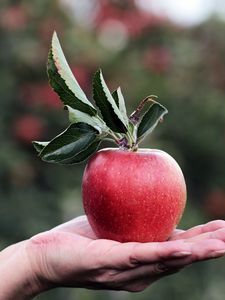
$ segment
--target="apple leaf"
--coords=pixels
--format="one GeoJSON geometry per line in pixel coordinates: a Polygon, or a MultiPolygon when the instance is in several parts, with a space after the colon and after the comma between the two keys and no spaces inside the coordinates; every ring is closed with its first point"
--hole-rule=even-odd
{"type": "Polygon", "coordinates": [[[97,139],[93,143],[89,144],[89,146],[82,151],[76,155],[70,158],[60,161],[60,164],[72,164],[79,163],[85,160],[95,152],[97,151],[99,146],[101,142],[101,141],[97,139]]]}
{"type": "Polygon", "coordinates": [[[88,99],[75,78],[67,62],[63,52],[56,33],[54,32],[52,40],[52,45],[49,53],[48,60],[47,68],[49,79],[50,84],[54,90],[59,96],[63,103],[70,106],[75,109],[79,110],[92,116],[97,114],[97,111],[88,99]]]}
{"type": "Polygon", "coordinates": [[[108,131],[108,127],[106,126],[105,122],[96,116],[90,116],[90,115],[75,109],[71,108],[71,107],[67,105],[64,107],[68,110],[69,114],[69,119],[71,123],[78,123],[80,122],[88,124],[93,127],[97,130],[100,132],[98,133],[106,132],[108,131]]]}
{"type": "Polygon", "coordinates": [[[120,87],[112,93],[112,95],[116,103],[116,104],[120,111],[123,116],[123,117],[126,121],[126,124],[128,124],[128,120],[126,108],[125,103],[125,101],[120,87]]]}
{"type": "Polygon", "coordinates": [[[99,140],[98,131],[90,125],[83,123],[74,123],[69,126],[65,131],[57,136],[52,140],[43,148],[39,154],[41,158],[45,161],[50,162],[55,162],[60,163],[60,162],[74,157],[82,152],[86,149],[95,141],[99,140]]]}
{"type": "Polygon", "coordinates": [[[139,142],[145,138],[145,136],[152,132],[157,125],[160,120],[162,120],[163,116],[167,113],[168,113],[167,109],[162,105],[157,102],[154,102],[149,108],[148,110],[143,116],[138,126],[137,135],[138,142],[139,142]]]}
{"type": "Polygon", "coordinates": [[[89,101],[73,74],[67,62],[56,33],[54,31],[51,47],[49,52],[47,68],[50,84],[55,91],[59,96],[68,112],[71,125],[63,132],[48,142],[44,142],[34,141],[33,144],[39,155],[44,161],[65,164],[72,164],[80,162],[84,160],[97,150],[101,140],[113,141],[121,148],[134,151],[138,150],[138,145],[155,127],[167,112],[165,107],[154,100],[158,97],[153,95],[149,96],[142,100],[136,110],[128,118],[124,99],[120,86],[112,95],[105,81],[101,69],[96,72],[93,79],[93,95],[97,108],[89,101]],[[152,104],[144,114],[143,110],[150,101],[152,104]],[[99,110],[102,116],[98,115],[99,110]]]}
{"type": "Polygon", "coordinates": [[[93,96],[96,104],[100,110],[102,115],[103,119],[108,127],[115,132],[120,133],[126,133],[127,131],[127,121],[122,114],[119,109],[105,82],[102,74],[101,70],[100,70],[95,73],[95,74],[93,82],[93,96]]]}
{"type": "Polygon", "coordinates": [[[42,151],[44,147],[45,147],[50,143],[48,142],[43,142],[37,141],[33,141],[32,143],[34,147],[38,153],[42,151]]]}

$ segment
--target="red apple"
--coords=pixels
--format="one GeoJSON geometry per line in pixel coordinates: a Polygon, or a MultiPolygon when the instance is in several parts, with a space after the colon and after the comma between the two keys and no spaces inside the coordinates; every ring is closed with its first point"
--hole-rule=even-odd
{"type": "Polygon", "coordinates": [[[167,240],[180,220],[186,203],[186,187],[184,178],[181,169],[175,160],[168,154],[160,150],[148,149],[140,149],[136,152],[110,148],[99,151],[91,157],[86,167],[83,178],[82,188],[84,209],[87,215],[89,221],[94,231],[99,238],[103,238],[115,240],[122,242],[136,241],[137,242],[158,242],[167,240]]]}

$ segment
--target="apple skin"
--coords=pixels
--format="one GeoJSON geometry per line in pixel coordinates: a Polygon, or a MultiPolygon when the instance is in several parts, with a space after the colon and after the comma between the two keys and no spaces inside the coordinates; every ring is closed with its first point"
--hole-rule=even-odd
{"type": "Polygon", "coordinates": [[[98,238],[110,239],[122,242],[160,242],[168,239],[180,220],[184,211],[186,200],[186,186],[183,174],[177,162],[168,154],[160,150],[150,149],[140,149],[136,152],[123,150],[114,148],[108,148],[99,151],[92,156],[86,166],[83,177],[82,188],[83,206],[88,219],[91,226],[98,238]]]}

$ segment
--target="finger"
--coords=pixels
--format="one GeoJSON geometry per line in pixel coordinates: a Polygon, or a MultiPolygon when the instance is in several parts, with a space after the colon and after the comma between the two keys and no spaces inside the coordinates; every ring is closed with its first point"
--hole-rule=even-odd
{"type": "Polygon", "coordinates": [[[115,244],[115,246],[110,249],[102,259],[110,265],[108,266],[118,266],[118,268],[124,268],[128,267],[132,268],[140,264],[147,264],[156,262],[170,258],[185,257],[191,255],[191,245],[180,240],[178,241],[174,241],[155,243],[128,243],[120,244],[122,243],[115,244]]]}
{"type": "Polygon", "coordinates": [[[199,225],[192,228],[188,230],[183,232],[179,232],[179,231],[172,235],[171,239],[173,240],[182,239],[191,238],[200,234],[209,232],[217,230],[223,228],[225,228],[225,221],[221,220],[216,220],[207,223],[203,225],[199,225]]]}
{"type": "Polygon", "coordinates": [[[216,230],[216,231],[211,233],[210,236],[210,238],[215,239],[217,239],[225,242],[225,228],[221,228],[223,229],[216,230]]]}
{"type": "Polygon", "coordinates": [[[198,261],[208,259],[217,257],[216,253],[220,253],[221,254],[217,256],[219,257],[225,254],[225,244],[222,240],[214,238],[210,238],[208,239],[202,240],[192,244],[192,257],[194,261],[198,261]]]}
{"type": "Polygon", "coordinates": [[[225,244],[223,241],[215,239],[205,239],[207,240],[202,240],[198,242],[193,243],[192,246],[192,255],[183,258],[177,259],[173,259],[162,262],[169,268],[172,267],[183,267],[192,263],[212,259],[223,257],[225,254],[225,244]]]}
{"type": "Polygon", "coordinates": [[[195,242],[200,241],[206,239],[217,239],[223,241],[225,241],[225,228],[221,228],[223,229],[219,229],[215,231],[212,231],[200,234],[196,236],[186,239],[187,242],[195,242]]]}
{"type": "Polygon", "coordinates": [[[149,284],[154,281],[166,274],[171,273],[177,272],[181,269],[173,266],[169,267],[162,263],[153,263],[155,264],[143,265],[139,266],[135,268],[127,270],[123,272],[119,272],[113,276],[113,280],[120,282],[127,283],[135,281],[144,281],[149,284]]]}
{"type": "Polygon", "coordinates": [[[97,239],[97,237],[93,231],[87,219],[87,216],[85,215],[81,216],[80,216],[65,223],[61,224],[51,230],[58,231],[60,231],[72,233],[75,233],[91,239],[97,239]]]}
{"type": "Polygon", "coordinates": [[[182,268],[170,267],[165,267],[165,265],[159,263],[151,265],[143,266],[136,268],[137,269],[127,271],[120,274],[120,277],[116,278],[115,277],[115,281],[121,282],[125,290],[132,292],[139,292],[144,290],[150,285],[154,282],[166,276],[174,274],[180,271],[181,269],[182,268]]]}
{"type": "Polygon", "coordinates": [[[185,230],[177,229],[175,229],[171,235],[169,239],[169,240],[173,240],[173,238],[182,233],[185,233],[185,230]]]}

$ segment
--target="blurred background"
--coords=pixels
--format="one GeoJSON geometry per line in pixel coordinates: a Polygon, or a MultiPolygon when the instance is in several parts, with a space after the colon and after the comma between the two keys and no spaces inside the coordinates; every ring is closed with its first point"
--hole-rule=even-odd
{"type": "MultiPolygon", "coordinates": [[[[164,121],[145,142],[144,147],[159,148],[171,154],[179,163],[183,170],[187,182],[188,192],[188,204],[180,227],[185,228],[218,218],[225,219],[225,20],[225,1],[203,0],[167,0],[81,0],[45,0],[39,1],[1,0],[0,7],[0,192],[0,244],[1,248],[48,229],[83,213],[80,187],[85,163],[68,167],[48,164],[39,160],[31,144],[31,140],[48,140],[63,130],[68,125],[67,116],[58,98],[49,87],[46,72],[46,60],[53,30],[57,31],[68,61],[81,86],[91,99],[91,82],[93,73],[101,66],[107,82],[112,90],[121,85],[130,113],[141,99],[150,94],[158,95],[160,102],[168,108],[169,112],[164,121]]],[[[124,292],[91,291],[82,289],[60,289],[49,292],[35,298],[42,300],[83,299],[87,300],[116,299],[157,300],[162,299],[223,300],[225,293],[225,259],[201,263],[190,267],[179,274],[165,279],[140,294],[131,294],[124,292]]]]}

